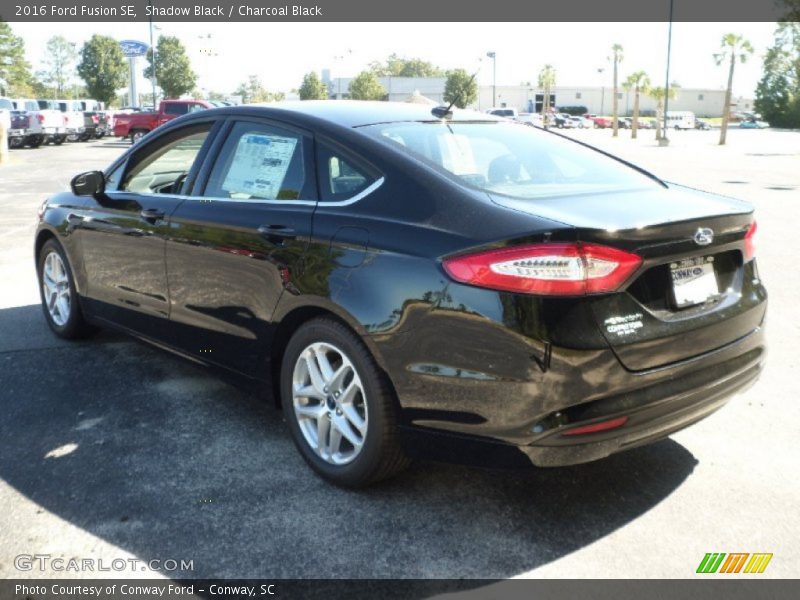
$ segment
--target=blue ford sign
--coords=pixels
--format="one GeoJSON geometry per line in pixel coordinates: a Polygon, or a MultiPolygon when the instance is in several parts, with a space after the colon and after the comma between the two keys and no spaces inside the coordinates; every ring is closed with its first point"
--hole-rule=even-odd
{"type": "Polygon", "coordinates": [[[146,43],[140,41],[130,40],[123,40],[118,43],[125,57],[129,58],[145,56],[149,47],[146,43]]]}

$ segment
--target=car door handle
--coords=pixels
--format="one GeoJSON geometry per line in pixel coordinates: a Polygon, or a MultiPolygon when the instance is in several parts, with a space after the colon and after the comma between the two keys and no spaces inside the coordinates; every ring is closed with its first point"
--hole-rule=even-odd
{"type": "Polygon", "coordinates": [[[285,239],[296,239],[296,233],[293,228],[283,225],[262,225],[257,228],[258,232],[270,242],[276,245],[283,245],[285,239]]]}
{"type": "Polygon", "coordinates": [[[151,223],[164,218],[165,214],[162,210],[158,209],[143,209],[140,213],[140,217],[144,220],[151,223]]]}

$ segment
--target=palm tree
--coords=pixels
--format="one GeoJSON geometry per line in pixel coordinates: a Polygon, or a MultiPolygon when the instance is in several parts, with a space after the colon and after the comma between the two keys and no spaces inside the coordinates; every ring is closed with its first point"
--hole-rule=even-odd
{"type": "MultiPolygon", "coordinates": [[[[656,140],[660,140],[662,136],[662,127],[664,104],[666,96],[666,91],[664,87],[650,87],[645,93],[656,101],[657,105],[656,114],[657,118],[656,131],[656,140]]],[[[676,99],[680,86],[674,82],[670,84],[669,91],[669,100],[676,99]]]]}
{"type": "Polygon", "coordinates": [[[548,125],[550,106],[551,88],[555,85],[556,77],[556,72],[554,67],[547,63],[541,70],[538,76],[538,84],[544,93],[542,108],[543,125],[546,129],[548,125]]]}
{"type": "Polygon", "coordinates": [[[640,98],[640,94],[649,92],[650,82],[648,75],[643,71],[637,71],[628,76],[623,84],[623,88],[629,91],[632,89],[634,90],[634,103],[632,124],[631,128],[632,130],[631,139],[637,139],[640,98]]]}
{"type": "Polygon", "coordinates": [[[618,65],[623,59],[623,47],[619,44],[614,44],[612,47],[613,57],[609,57],[609,60],[613,60],[613,98],[612,133],[613,137],[618,137],[618,65]]]}
{"type": "Polygon", "coordinates": [[[724,145],[726,141],[727,128],[730,115],[730,111],[734,71],[737,60],[742,63],[746,62],[748,55],[754,52],[753,48],[750,42],[741,35],[730,33],[723,35],[721,42],[721,52],[714,55],[715,62],[719,66],[729,60],[729,69],[728,80],[723,111],[723,115],[719,145],[724,145]]]}

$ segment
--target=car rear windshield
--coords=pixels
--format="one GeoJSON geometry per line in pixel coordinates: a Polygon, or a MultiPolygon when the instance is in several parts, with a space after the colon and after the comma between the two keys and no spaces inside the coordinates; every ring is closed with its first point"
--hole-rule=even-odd
{"type": "Polygon", "coordinates": [[[532,198],[590,192],[624,190],[660,186],[656,180],[601,153],[563,138],[525,125],[505,122],[465,122],[437,121],[433,122],[403,122],[373,125],[363,128],[374,136],[397,148],[424,160],[435,168],[439,168],[459,177],[464,183],[489,192],[523,198],[532,198]]]}

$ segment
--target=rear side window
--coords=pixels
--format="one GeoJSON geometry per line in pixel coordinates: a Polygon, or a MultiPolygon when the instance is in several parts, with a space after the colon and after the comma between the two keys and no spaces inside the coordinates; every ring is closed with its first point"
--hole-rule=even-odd
{"type": "Polygon", "coordinates": [[[212,170],[203,195],[209,197],[242,200],[282,200],[315,199],[316,194],[313,175],[309,176],[307,152],[311,149],[308,139],[301,134],[264,123],[250,122],[238,122],[232,128],[212,170]]]}
{"type": "Polygon", "coordinates": [[[164,114],[177,115],[182,115],[187,113],[189,108],[187,103],[170,103],[165,106],[164,114]]]}
{"type": "Polygon", "coordinates": [[[351,156],[319,142],[317,160],[319,181],[321,186],[320,195],[322,201],[339,201],[346,200],[361,193],[376,181],[377,175],[361,161],[351,156]]]}
{"type": "Polygon", "coordinates": [[[7,99],[4,98],[0,99],[0,109],[9,110],[13,110],[13,106],[12,103],[7,99]]]}

